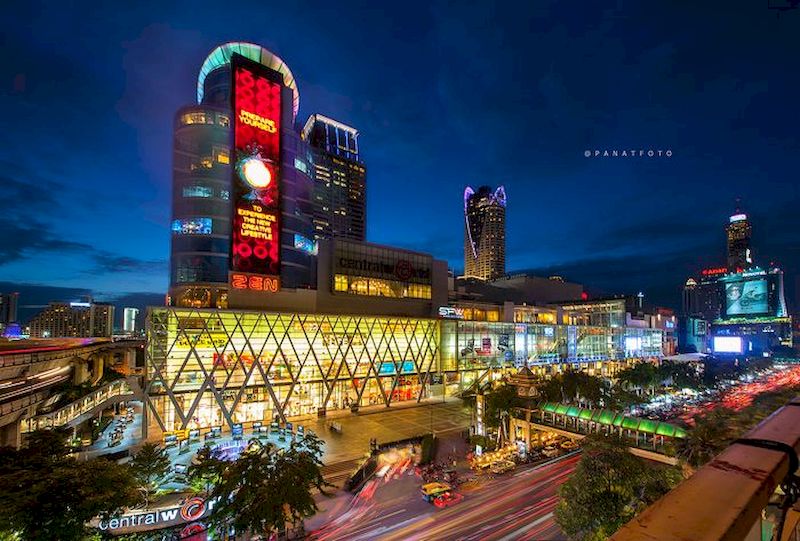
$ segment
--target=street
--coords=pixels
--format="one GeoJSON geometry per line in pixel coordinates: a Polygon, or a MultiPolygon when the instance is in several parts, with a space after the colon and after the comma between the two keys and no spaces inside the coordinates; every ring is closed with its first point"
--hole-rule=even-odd
{"type": "Polygon", "coordinates": [[[408,473],[395,480],[374,479],[354,498],[320,502],[321,513],[306,523],[311,539],[322,541],[349,540],[384,540],[388,541],[417,540],[509,541],[514,540],[556,540],[565,539],[554,520],[553,512],[558,499],[557,490],[575,469],[579,459],[579,454],[571,454],[535,468],[520,466],[513,472],[493,478],[484,477],[473,489],[465,485],[456,490],[465,496],[462,501],[449,508],[440,509],[422,500],[419,489],[422,481],[416,476],[408,473]]]}

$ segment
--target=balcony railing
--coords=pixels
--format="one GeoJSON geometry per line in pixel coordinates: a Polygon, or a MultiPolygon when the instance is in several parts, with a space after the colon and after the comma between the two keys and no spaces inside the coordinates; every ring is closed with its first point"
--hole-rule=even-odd
{"type": "Polygon", "coordinates": [[[792,541],[799,539],[797,530],[799,513],[792,509],[787,512],[781,539],[777,539],[777,529],[784,516],[774,505],[781,495],[775,491],[797,468],[797,453],[800,449],[800,399],[796,399],[779,409],[682,483],[628,523],[611,538],[617,541],[652,540],[675,541],[682,540],[736,540],[759,541],[763,540],[792,541]]]}

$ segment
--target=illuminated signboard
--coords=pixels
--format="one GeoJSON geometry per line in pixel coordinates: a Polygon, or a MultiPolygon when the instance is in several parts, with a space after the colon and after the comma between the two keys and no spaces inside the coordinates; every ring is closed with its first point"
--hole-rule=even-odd
{"type": "Polygon", "coordinates": [[[729,283],[725,284],[726,312],[727,316],[741,315],[760,314],[768,312],[768,288],[766,279],[756,279],[729,283]]]}
{"type": "Polygon", "coordinates": [[[713,336],[713,349],[715,353],[736,353],[741,354],[743,351],[742,342],[742,338],[737,336],[713,336]]]}
{"type": "Polygon", "coordinates": [[[455,307],[441,306],[438,310],[439,317],[450,319],[464,319],[464,309],[459,307],[455,307]]]}
{"type": "Polygon", "coordinates": [[[318,251],[318,243],[315,241],[313,241],[302,235],[295,233],[294,236],[294,247],[312,255],[317,255],[318,251]]]}
{"type": "Polygon", "coordinates": [[[278,276],[267,276],[251,274],[231,272],[230,275],[230,285],[233,289],[240,290],[262,291],[269,292],[277,292],[280,288],[280,281],[278,276]]]}
{"type": "Polygon", "coordinates": [[[212,218],[200,217],[196,218],[177,219],[172,222],[172,231],[177,234],[192,234],[207,235],[212,233],[212,218]]]}
{"type": "Polygon", "coordinates": [[[214,507],[215,500],[205,500],[199,497],[191,497],[181,505],[161,508],[143,512],[126,513],[114,518],[104,519],[97,518],[92,521],[92,525],[102,531],[110,532],[115,534],[144,531],[191,523],[204,518],[208,516],[214,507]]]}
{"type": "Polygon", "coordinates": [[[729,271],[727,267],[719,267],[713,268],[703,269],[701,272],[703,276],[711,276],[725,274],[729,271]]]}
{"type": "Polygon", "coordinates": [[[232,168],[233,206],[233,219],[231,239],[230,279],[232,288],[262,291],[277,291],[280,270],[280,156],[281,76],[269,68],[234,54],[231,60],[234,164],[232,168]]]}

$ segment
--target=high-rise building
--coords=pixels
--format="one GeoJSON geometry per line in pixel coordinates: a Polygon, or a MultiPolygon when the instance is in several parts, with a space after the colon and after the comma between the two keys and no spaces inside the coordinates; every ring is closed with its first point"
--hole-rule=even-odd
{"type": "Polygon", "coordinates": [[[29,324],[31,337],[38,338],[83,337],[110,337],[113,331],[114,311],[114,305],[104,303],[82,302],[53,302],[31,320],[29,324]]]}
{"type": "Polygon", "coordinates": [[[17,322],[18,293],[14,292],[15,293],[0,294],[0,331],[2,331],[10,324],[17,322]]]}
{"type": "Polygon", "coordinates": [[[129,307],[125,307],[123,311],[123,332],[126,333],[132,334],[136,332],[136,320],[138,316],[139,310],[136,308],[129,307]]]}
{"type": "Polygon", "coordinates": [[[314,170],[314,187],[312,200],[314,209],[314,234],[316,239],[329,239],[335,237],[363,241],[366,237],[366,168],[359,154],[358,131],[342,123],[319,114],[309,116],[302,133],[302,138],[310,147],[314,170]]]}
{"type": "Polygon", "coordinates": [[[179,109],[175,119],[173,167],[172,245],[171,252],[169,305],[188,307],[228,307],[232,203],[231,167],[235,158],[231,153],[231,56],[238,54],[269,69],[281,83],[280,138],[280,192],[281,226],[280,231],[281,283],[284,288],[308,287],[314,277],[313,260],[304,245],[298,247],[297,237],[312,238],[311,181],[306,150],[294,125],[299,106],[299,94],[295,80],[287,65],[277,56],[257,44],[231,42],[216,47],[203,62],[197,82],[197,104],[179,109]]]}
{"type": "Polygon", "coordinates": [[[503,186],[499,186],[496,190],[492,191],[488,186],[480,186],[476,192],[470,187],[466,188],[464,194],[464,209],[465,221],[464,246],[465,276],[488,280],[493,280],[505,275],[505,224],[506,194],[503,186]]]}
{"type": "Polygon", "coordinates": [[[741,212],[737,208],[736,212],[730,216],[728,225],[726,226],[727,240],[727,252],[728,268],[733,272],[739,269],[747,269],[753,266],[753,256],[751,250],[751,245],[752,227],[747,215],[741,212]]]}

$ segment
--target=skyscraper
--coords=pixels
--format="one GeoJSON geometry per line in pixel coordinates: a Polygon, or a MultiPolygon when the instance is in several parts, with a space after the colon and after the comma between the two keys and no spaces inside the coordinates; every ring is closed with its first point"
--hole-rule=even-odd
{"type": "Polygon", "coordinates": [[[506,196],[504,187],[500,186],[493,192],[489,186],[480,186],[476,192],[470,187],[466,188],[464,194],[464,207],[465,223],[464,244],[465,276],[488,280],[492,280],[505,275],[505,222],[506,196]]]}
{"type": "Polygon", "coordinates": [[[137,308],[125,307],[123,311],[123,332],[126,333],[132,334],[136,332],[136,321],[139,311],[137,308]]]}
{"type": "Polygon", "coordinates": [[[753,259],[750,242],[752,234],[752,227],[747,215],[741,212],[737,208],[736,212],[730,216],[728,225],[726,226],[727,240],[727,252],[728,268],[732,273],[739,269],[747,269],[753,265],[753,259]]]}
{"type": "Polygon", "coordinates": [[[366,237],[366,169],[359,155],[358,131],[342,123],[319,114],[309,116],[302,133],[303,140],[310,146],[314,168],[314,187],[312,200],[314,209],[313,224],[316,239],[336,237],[364,241],[366,237]]]}
{"type": "Polygon", "coordinates": [[[0,294],[0,331],[2,331],[10,324],[17,322],[17,312],[19,293],[13,292],[15,293],[0,294]]]}
{"type": "Polygon", "coordinates": [[[231,42],[216,47],[203,62],[197,82],[197,104],[179,109],[175,119],[173,167],[172,245],[171,251],[169,303],[175,306],[224,308],[228,306],[228,272],[230,268],[230,244],[232,213],[231,165],[234,160],[230,150],[232,121],[230,107],[231,70],[230,65],[232,54],[238,54],[271,70],[281,82],[280,134],[281,146],[279,169],[281,221],[280,235],[281,283],[286,287],[307,287],[313,276],[313,265],[307,252],[297,246],[296,236],[312,237],[311,183],[305,158],[307,153],[294,124],[299,106],[299,94],[295,80],[288,66],[277,56],[258,45],[240,42],[231,42]]]}

